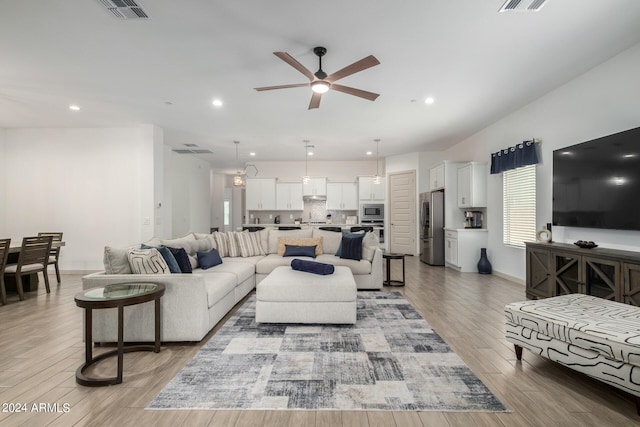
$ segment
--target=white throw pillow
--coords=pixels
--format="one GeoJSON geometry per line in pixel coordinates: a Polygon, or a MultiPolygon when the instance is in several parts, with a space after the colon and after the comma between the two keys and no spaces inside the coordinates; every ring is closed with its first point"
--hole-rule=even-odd
{"type": "Polygon", "coordinates": [[[379,246],[379,240],[376,234],[372,232],[367,232],[363,238],[362,247],[362,259],[366,259],[372,261],[375,255],[375,251],[379,246]]]}
{"type": "Polygon", "coordinates": [[[106,274],[132,274],[127,255],[127,249],[122,249],[105,246],[104,250],[104,254],[103,261],[106,274]]]}
{"type": "Polygon", "coordinates": [[[132,273],[137,274],[170,274],[170,270],[166,262],[157,249],[153,248],[149,249],[129,249],[127,252],[127,256],[132,273]]]}

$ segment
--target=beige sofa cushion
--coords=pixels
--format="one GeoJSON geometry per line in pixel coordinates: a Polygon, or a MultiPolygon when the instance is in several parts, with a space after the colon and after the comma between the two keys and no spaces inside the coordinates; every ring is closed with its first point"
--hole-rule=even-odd
{"type": "Polygon", "coordinates": [[[315,229],[313,231],[313,237],[322,237],[323,241],[323,253],[331,254],[335,254],[337,251],[341,242],[342,236],[342,232],[334,232],[325,230],[315,229]]]}
{"type": "Polygon", "coordinates": [[[354,275],[365,275],[371,273],[372,266],[371,262],[365,259],[358,260],[346,259],[338,257],[334,255],[324,254],[316,258],[316,262],[331,264],[335,266],[344,266],[349,267],[354,275]]]}
{"type": "Polygon", "coordinates": [[[258,262],[256,264],[256,274],[270,274],[276,267],[281,266],[290,266],[292,259],[302,259],[312,261],[319,259],[317,257],[316,259],[309,257],[298,256],[292,257],[283,257],[276,254],[269,254],[258,262]]]}
{"type": "Polygon", "coordinates": [[[323,254],[323,238],[321,237],[294,238],[287,237],[278,237],[278,248],[277,255],[283,256],[285,252],[285,245],[306,246],[315,246],[315,252],[316,256],[323,254]]]}
{"type": "Polygon", "coordinates": [[[312,237],[312,229],[290,230],[275,230],[271,229],[273,230],[268,230],[268,254],[278,254],[278,241],[279,237],[296,238],[308,238],[312,237]]]}

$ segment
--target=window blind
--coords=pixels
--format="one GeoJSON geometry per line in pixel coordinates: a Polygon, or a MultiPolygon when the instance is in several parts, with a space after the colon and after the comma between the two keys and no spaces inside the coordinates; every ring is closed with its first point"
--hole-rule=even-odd
{"type": "Polygon", "coordinates": [[[507,245],[519,247],[525,247],[524,241],[535,241],[536,235],[536,172],[535,165],[530,165],[516,169],[505,171],[503,175],[503,243],[507,245]]]}

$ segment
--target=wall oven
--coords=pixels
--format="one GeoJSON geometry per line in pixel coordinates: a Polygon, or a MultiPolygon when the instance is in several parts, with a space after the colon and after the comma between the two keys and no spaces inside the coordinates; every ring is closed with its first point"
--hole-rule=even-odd
{"type": "Polygon", "coordinates": [[[384,204],[362,204],[361,207],[361,222],[377,221],[384,222],[384,204]]]}

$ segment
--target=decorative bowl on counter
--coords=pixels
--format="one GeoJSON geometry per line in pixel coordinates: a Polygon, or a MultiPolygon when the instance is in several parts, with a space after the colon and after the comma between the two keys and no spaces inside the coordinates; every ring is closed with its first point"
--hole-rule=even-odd
{"type": "Polygon", "coordinates": [[[581,248],[591,249],[592,248],[598,247],[599,246],[592,241],[586,241],[580,240],[576,242],[573,243],[576,245],[580,247],[581,248]]]}

